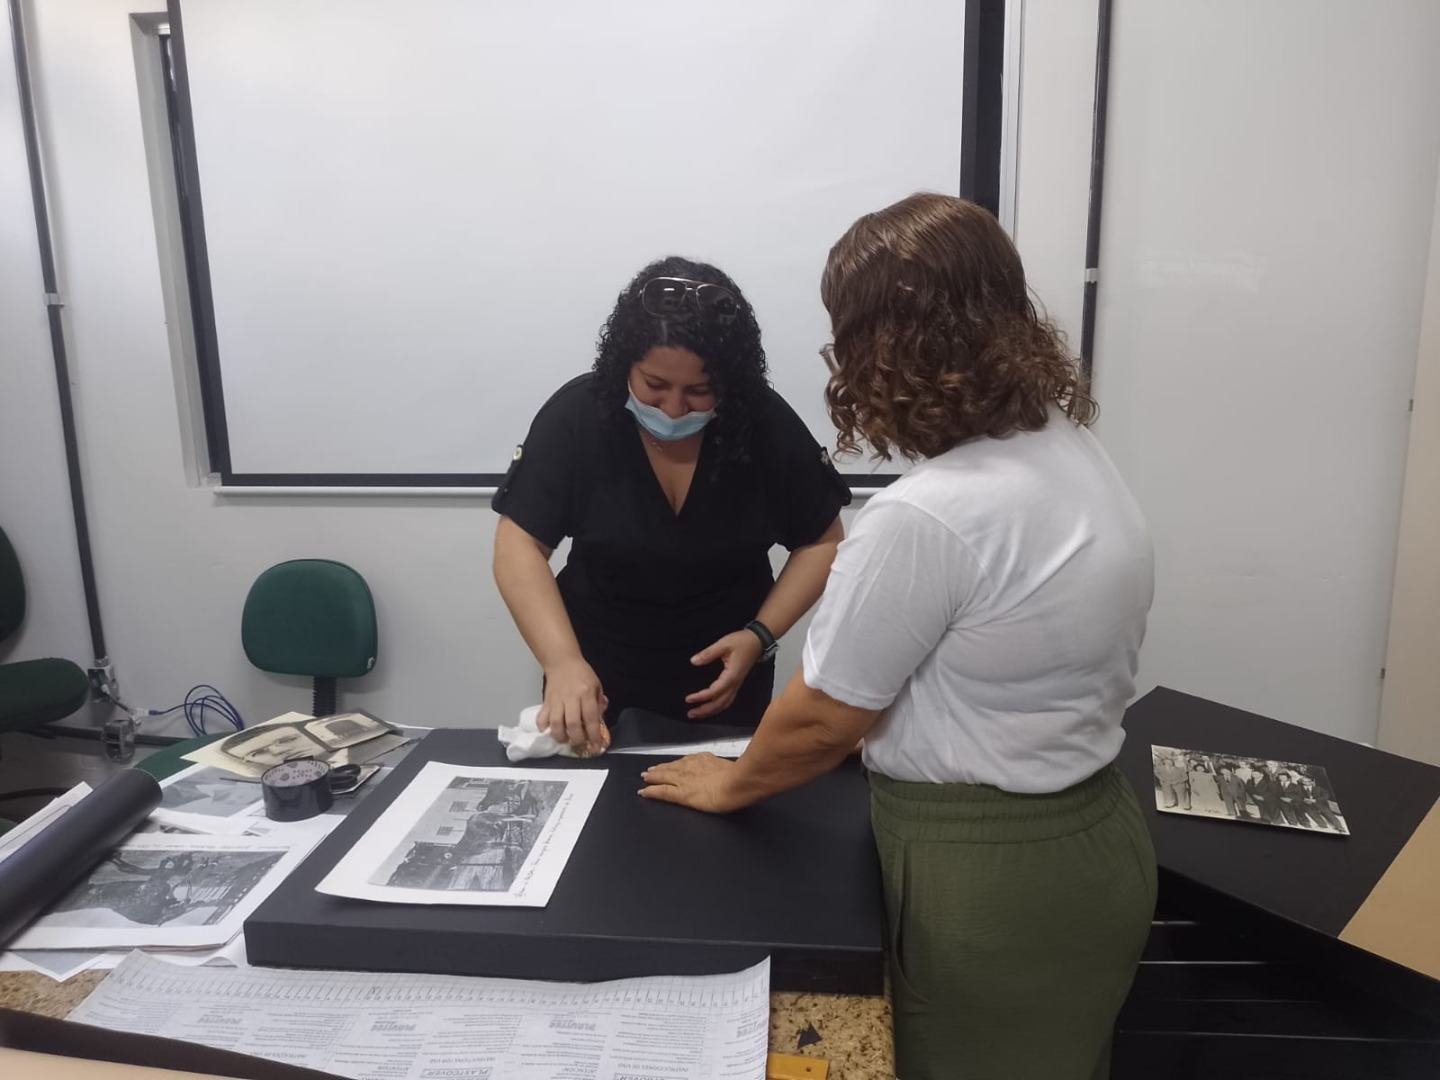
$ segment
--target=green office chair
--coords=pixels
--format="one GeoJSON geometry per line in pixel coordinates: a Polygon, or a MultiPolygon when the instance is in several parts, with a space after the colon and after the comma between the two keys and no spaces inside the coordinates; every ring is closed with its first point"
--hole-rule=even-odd
{"type": "MultiPolygon", "coordinates": [[[[0,663],[0,734],[12,731],[33,731],[73,714],[85,704],[89,695],[88,677],[83,669],[67,659],[45,658],[0,663]]],[[[0,529],[0,642],[10,637],[19,629],[26,610],[26,594],[22,572],[14,549],[4,531],[0,529]]],[[[34,788],[0,794],[1,802],[62,794],[64,789],[34,788]]],[[[0,832],[4,832],[12,823],[0,818],[0,832]]]]}
{"type": "MultiPolygon", "coordinates": [[[[84,705],[89,695],[88,677],[81,667],[66,659],[47,658],[0,663],[0,732],[33,730],[71,715],[84,705]]],[[[26,592],[18,558],[8,538],[0,529],[0,642],[18,631],[26,610],[26,592]]]]}
{"type": "Polygon", "coordinates": [[[374,666],[377,652],[377,622],[372,594],[363,577],[347,565],[330,560],[302,559],[280,563],[261,574],[248,593],[242,616],[242,643],[248,659],[259,669],[276,674],[308,676],[314,678],[313,716],[334,715],[337,704],[337,679],[362,676],[374,666]]]}

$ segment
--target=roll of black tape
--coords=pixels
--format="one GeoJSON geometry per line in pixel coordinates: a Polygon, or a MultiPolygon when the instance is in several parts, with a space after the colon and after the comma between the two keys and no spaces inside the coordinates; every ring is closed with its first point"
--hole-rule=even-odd
{"type": "Polygon", "coordinates": [[[280,822],[293,822],[307,819],[328,811],[333,805],[334,797],[331,786],[331,768],[327,763],[306,759],[287,762],[271,767],[264,772],[261,779],[263,798],[267,818],[280,822]]]}
{"type": "Polygon", "coordinates": [[[155,778],[130,767],[114,775],[29,839],[0,864],[0,948],[93,868],[111,850],[146,819],[161,802],[162,792],[155,778]]]}

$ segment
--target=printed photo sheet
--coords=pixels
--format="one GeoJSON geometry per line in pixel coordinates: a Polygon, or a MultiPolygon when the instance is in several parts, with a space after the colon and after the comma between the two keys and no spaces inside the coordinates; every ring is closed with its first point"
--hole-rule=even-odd
{"type": "Polygon", "coordinates": [[[11,949],[111,949],[152,946],[195,948],[222,946],[240,933],[245,919],[304,857],[322,833],[316,832],[275,838],[152,834],[135,835],[118,847],[13,942],[11,949]]]}
{"type": "Polygon", "coordinates": [[[599,769],[567,770],[465,766],[430,761],[317,887],[321,893],[382,902],[543,907],[548,902],[603,785],[607,773],[599,769]]]}
{"type": "Polygon", "coordinates": [[[238,835],[246,831],[245,817],[256,810],[263,814],[262,788],[259,783],[211,765],[195,764],[161,781],[162,803],[151,815],[153,821],[194,832],[228,835],[238,835]]]}

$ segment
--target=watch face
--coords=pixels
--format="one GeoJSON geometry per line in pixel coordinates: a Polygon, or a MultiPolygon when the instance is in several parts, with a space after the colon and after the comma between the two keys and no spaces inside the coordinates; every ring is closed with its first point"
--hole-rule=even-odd
{"type": "Polygon", "coordinates": [[[322,762],[311,760],[297,760],[276,765],[266,771],[262,777],[262,782],[272,787],[281,788],[303,786],[325,777],[330,773],[330,767],[322,762]]]}

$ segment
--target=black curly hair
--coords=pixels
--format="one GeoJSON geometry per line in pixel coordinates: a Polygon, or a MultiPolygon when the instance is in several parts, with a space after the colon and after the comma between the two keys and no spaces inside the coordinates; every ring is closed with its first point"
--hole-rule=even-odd
{"type": "Polygon", "coordinates": [[[644,267],[622,291],[600,334],[592,388],[608,421],[618,420],[626,407],[630,369],[652,348],[664,346],[684,348],[701,357],[716,399],[716,417],[710,422],[718,460],[745,461],[749,458],[752,427],[768,388],[768,367],[754,310],[732,280],[715,266],[671,255],[644,267]],[[677,314],[661,317],[645,312],[640,295],[645,283],[654,277],[676,277],[725,287],[735,295],[739,309],[730,320],[698,309],[690,297],[677,314]]]}

